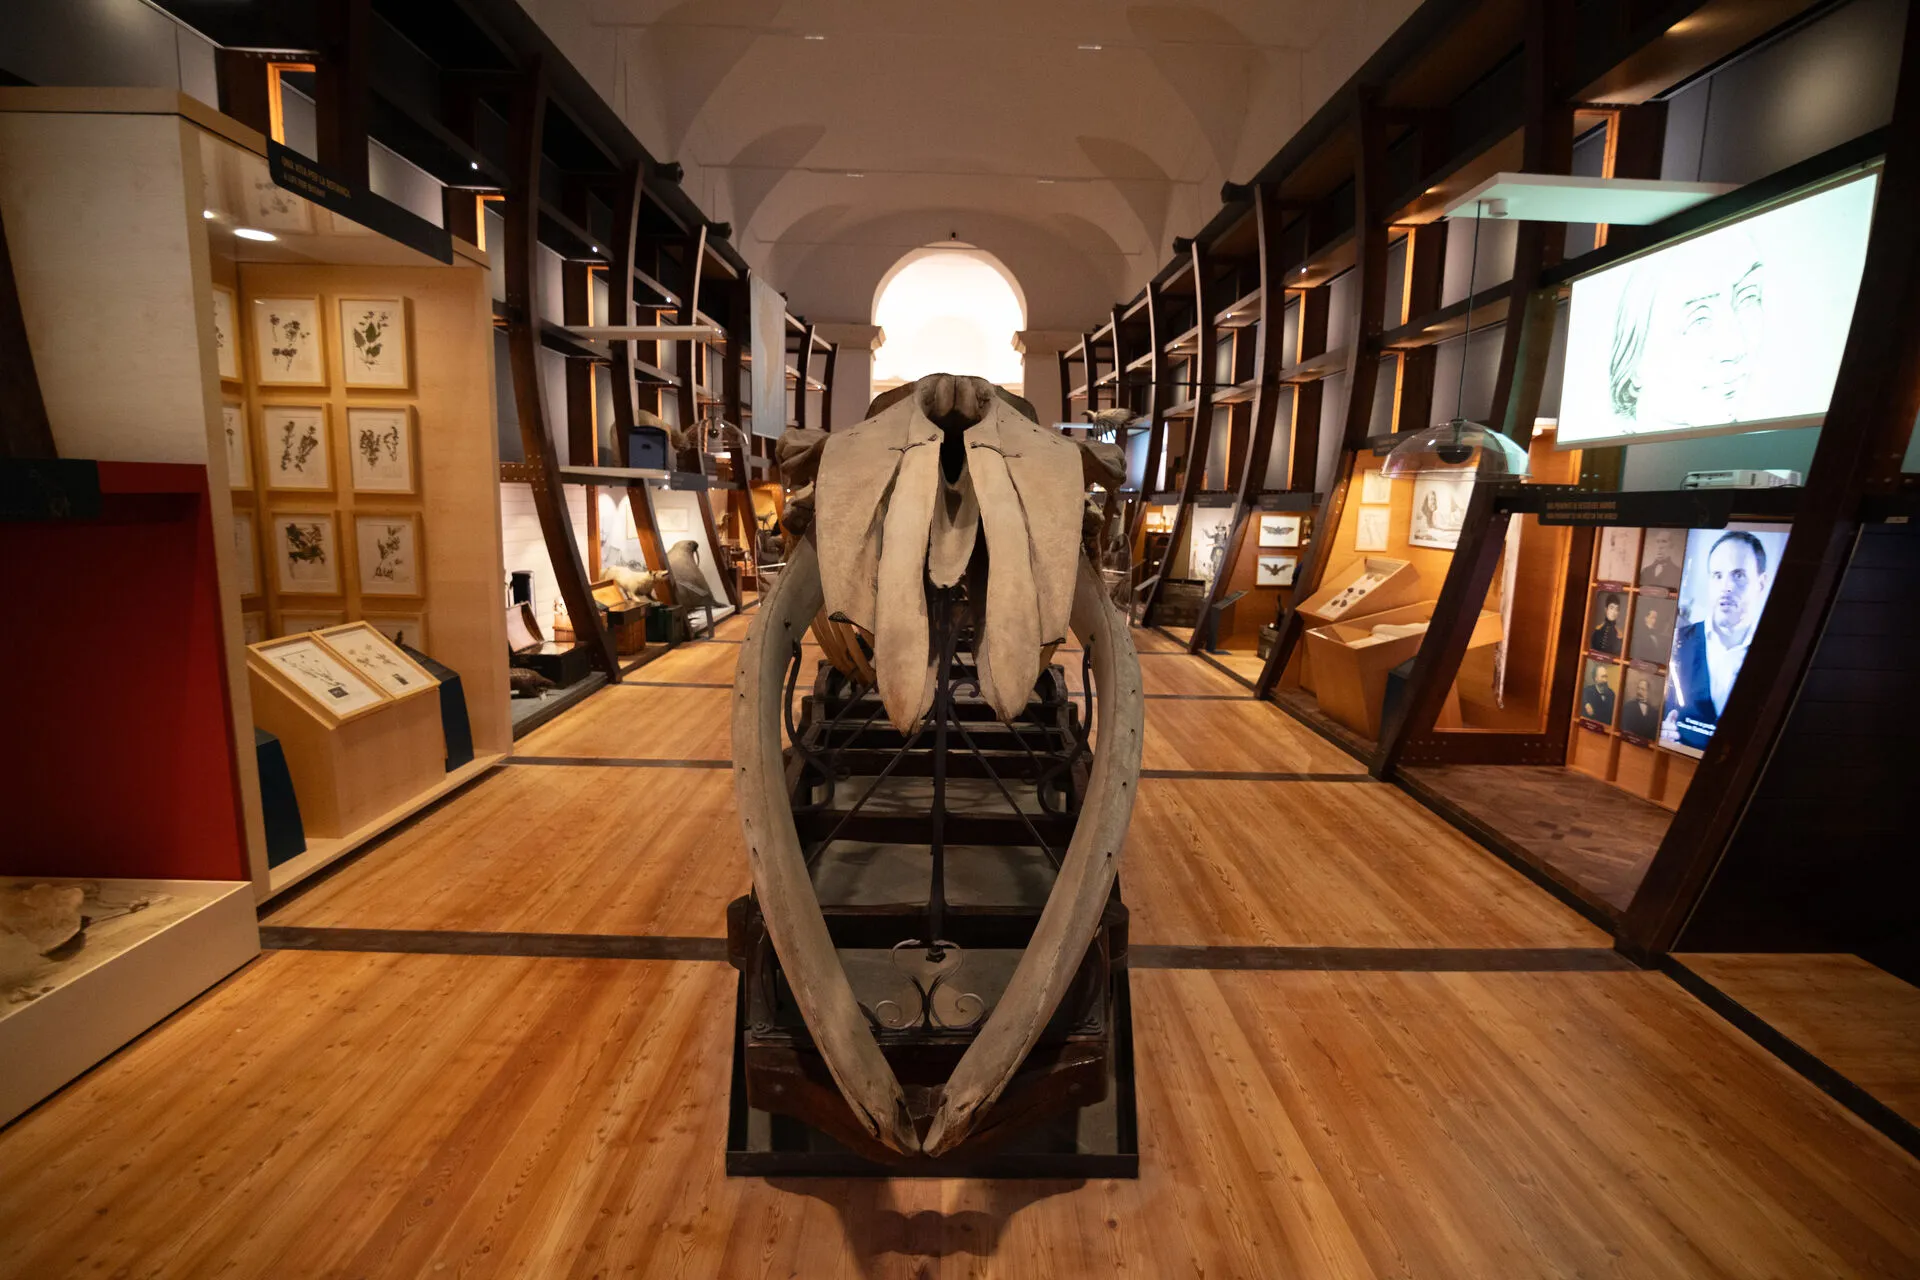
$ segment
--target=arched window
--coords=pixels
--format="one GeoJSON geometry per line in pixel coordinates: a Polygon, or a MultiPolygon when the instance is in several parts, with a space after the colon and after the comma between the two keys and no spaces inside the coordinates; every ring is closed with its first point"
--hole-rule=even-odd
{"type": "Polygon", "coordinates": [[[969,245],[951,241],[909,252],[892,268],[876,290],[873,318],[885,335],[875,357],[872,386],[876,392],[937,372],[979,376],[1017,392],[1023,384],[1023,363],[1013,344],[1014,335],[1025,327],[1026,308],[1016,280],[994,256],[969,245]]]}

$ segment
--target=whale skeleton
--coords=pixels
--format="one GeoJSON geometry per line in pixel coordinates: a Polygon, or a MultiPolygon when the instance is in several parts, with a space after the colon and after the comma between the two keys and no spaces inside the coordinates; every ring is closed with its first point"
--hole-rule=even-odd
{"type": "MultiPolygon", "coordinates": [[[[1084,648],[1094,690],[1093,756],[1080,811],[1047,899],[1011,978],[927,1110],[916,1116],[836,953],[796,826],[781,743],[787,667],[801,639],[811,628],[842,670],[863,668],[858,629],[831,614],[814,536],[797,538],[784,569],[757,612],[739,656],[732,713],[735,793],[758,904],[772,947],[816,1048],[861,1132],[902,1157],[938,1157],[958,1150],[977,1132],[1040,1038],[1093,942],[1116,880],[1140,771],[1144,709],[1138,660],[1123,616],[1113,606],[1097,569],[1076,550],[1067,627],[1084,648]]],[[[1037,655],[1043,664],[1052,650],[1047,642],[1037,655]]],[[[900,607],[897,597],[879,607],[900,607]]]]}

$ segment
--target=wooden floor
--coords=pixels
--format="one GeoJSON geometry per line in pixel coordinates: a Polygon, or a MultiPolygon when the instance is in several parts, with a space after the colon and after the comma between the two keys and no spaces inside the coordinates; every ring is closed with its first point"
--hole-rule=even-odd
{"type": "Polygon", "coordinates": [[[1090,1183],[727,1179],[722,1172],[733,973],[719,958],[723,904],[748,882],[730,795],[724,706],[737,645],[705,642],[674,651],[519,744],[523,754],[272,911],[264,922],[323,950],[274,950],[0,1134],[0,1277],[729,1277],[1912,1276],[1920,1273],[1920,1165],[1661,974],[1625,967],[1597,928],[1275,707],[1215,697],[1211,669],[1195,657],[1142,657],[1150,687],[1148,757],[1122,877],[1131,910],[1142,1177],[1090,1183]],[[694,959],[577,958],[566,946],[624,954],[650,940],[694,959]]]}

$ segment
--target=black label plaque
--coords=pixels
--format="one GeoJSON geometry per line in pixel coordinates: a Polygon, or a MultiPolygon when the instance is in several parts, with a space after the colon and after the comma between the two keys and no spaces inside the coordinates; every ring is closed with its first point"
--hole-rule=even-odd
{"type": "Polygon", "coordinates": [[[327,209],[449,265],[453,260],[451,234],[404,208],[368,190],[356,188],[329,173],[316,162],[272,140],[268,141],[268,163],[270,175],[275,184],[327,209]]]}

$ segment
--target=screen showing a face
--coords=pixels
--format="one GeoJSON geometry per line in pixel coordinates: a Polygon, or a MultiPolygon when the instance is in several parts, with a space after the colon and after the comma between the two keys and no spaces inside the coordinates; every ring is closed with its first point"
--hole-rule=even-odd
{"type": "Polygon", "coordinates": [[[1560,449],[1655,436],[1670,438],[1818,422],[1827,410],[1860,283],[1878,176],[1871,173],[1573,282],[1557,445],[1560,449]]]}
{"type": "Polygon", "coordinates": [[[1699,757],[1715,731],[1766,604],[1788,533],[1788,526],[1734,523],[1723,529],[1696,529],[1689,533],[1667,673],[1660,743],[1678,752],[1699,757]]]}

